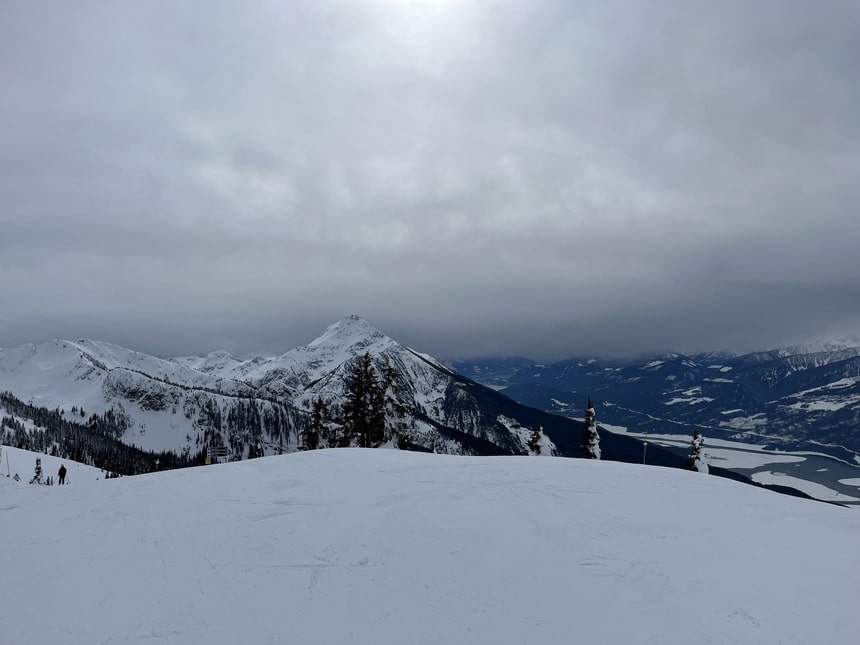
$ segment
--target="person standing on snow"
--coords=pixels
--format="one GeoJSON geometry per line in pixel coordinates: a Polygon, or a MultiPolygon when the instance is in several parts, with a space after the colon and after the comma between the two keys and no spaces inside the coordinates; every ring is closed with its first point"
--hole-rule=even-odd
{"type": "Polygon", "coordinates": [[[58,472],[59,485],[63,485],[65,482],[65,478],[67,471],[64,465],[62,463],[61,465],[58,472]]]}

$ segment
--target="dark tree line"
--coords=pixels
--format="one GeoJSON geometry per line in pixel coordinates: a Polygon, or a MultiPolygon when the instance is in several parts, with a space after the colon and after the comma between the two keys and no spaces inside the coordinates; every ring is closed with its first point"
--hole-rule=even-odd
{"type": "MultiPolygon", "coordinates": [[[[280,403],[273,402],[266,399],[247,398],[234,400],[221,409],[215,400],[209,399],[202,405],[197,423],[198,428],[202,431],[202,447],[228,447],[234,459],[241,459],[244,455],[250,458],[263,456],[267,447],[273,452],[281,453],[286,450],[291,433],[298,433],[297,426],[302,425],[303,414],[280,403]]],[[[201,437],[198,435],[197,445],[201,446],[201,437]]]]}
{"type": "Polygon", "coordinates": [[[119,439],[128,427],[129,421],[125,415],[112,409],[100,415],[94,414],[85,421],[66,419],[63,412],[58,409],[52,410],[23,402],[7,391],[0,394],[0,405],[13,415],[32,421],[36,428],[28,431],[21,422],[10,416],[4,416],[0,422],[0,430],[4,443],[14,447],[52,455],[90,465],[106,471],[123,475],[130,475],[203,464],[204,450],[192,455],[189,451],[180,455],[170,451],[157,452],[144,450],[123,444],[119,439]]]}
{"type": "Polygon", "coordinates": [[[302,433],[304,450],[315,450],[319,448],[324,439],[327,445],[336,445],[337,437],[332,434],[331,427],[329,410],[319,396],[312,404],[312,410],[310,422],[302,433]]]}

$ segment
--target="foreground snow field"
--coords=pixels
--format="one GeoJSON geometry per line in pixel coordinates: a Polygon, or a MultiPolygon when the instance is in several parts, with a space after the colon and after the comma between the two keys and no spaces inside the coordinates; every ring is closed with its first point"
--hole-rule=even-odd
{"type": "Polygon", "coordinates": [[[471,458],[342,448],[64,487],[27,486],[0,477],[0,642],[14,644],[224,643],[513,644],[589,643],[696,644],[856,643],[860,627],[856,604],[860,591],[860,514],[835,506],[785,496],[715,477],[662,468],[568,459],[471,458]]]}

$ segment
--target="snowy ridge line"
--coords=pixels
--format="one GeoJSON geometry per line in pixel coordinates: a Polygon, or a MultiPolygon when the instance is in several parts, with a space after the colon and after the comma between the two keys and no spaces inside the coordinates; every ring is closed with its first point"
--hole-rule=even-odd
{"type": "Polygon", "coordinates": [[[428,355],[417,351],[411,348],[403,346],[404,349],[420,360],[426,363],[432,367],[446,372],[449,376],[457,378],[467,378],[468,380],[472,380],[462,375],[455,370],[440,362],[428,355]]]}
{"type": "MultiPolygon", "coordinates": [[[[101,367],[106,373],[111,373],[117,371],[123,371],[138,374],[147,378],[170,386],[179,388],[185,391],[199,391],[231,398],[248,398],[247,395],[236,394],[200,385],[188,385],[169,380],[165,377],[155,376],[146,372],[132,368],[123,366],[118,366],[109,368],[101,367]]],[[[225,378],[219,376],[218,379],[230,381],[240,386],[248,388],[255,392],[259,392],[260,388],[249,383],[233,378],[225,378]]],[[[255,394],[254,397],[273,402],[278,402],[275,398],[255,394]]]]}
{"type": "Polygon", "coordinates": [[[165,377],[155,376],[146,372],[129,367],[119,366],[108,368],[98,364],[97,358],[93,360],[98,368],[103,369],[106,373],[121,372],[135,373],[157,382],[191,392],[202,392],[227,398],[242,400],[252,398],[264,401],[307,414],[305,410],[287,403],[283,399],[261,393],[263,388],[238,379],[227,377],[216,377],[219,379],[226,380],[243,387],[249,388],[252,392],[248,394],[237,394],[200,385],[189,385],[169,380],[165,377]]]}
{"type": "Polygon", "coordinates": [[[73,345],[77,348],[83,358],[89,362],[94,366],[106,372],[111,372],[113,368],[109,368],[102,362],[97,359],[88,352],[79,346],[78,344],[73,345]]]}

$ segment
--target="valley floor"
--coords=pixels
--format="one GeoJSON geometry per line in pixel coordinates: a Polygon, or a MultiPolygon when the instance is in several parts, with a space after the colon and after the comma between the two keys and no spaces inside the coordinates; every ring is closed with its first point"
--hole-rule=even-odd
{"type": "MultiPolygon", "coordinates": [[[[710,465],[738,472],[761,484],[786,486],[802,492],[819,501],[833,502],[853,508],[860,508],[860,466],[841,461],[826,454],[807,451],[787,452],[768,450],[754,444],[705,437],[705,454],[710,465]]],[[[690,436],[664,433],[634,433],[622,426],[600,424],[607,430],[637,437],[652,444],[688,451],[690,443],[690,436]]]]}

